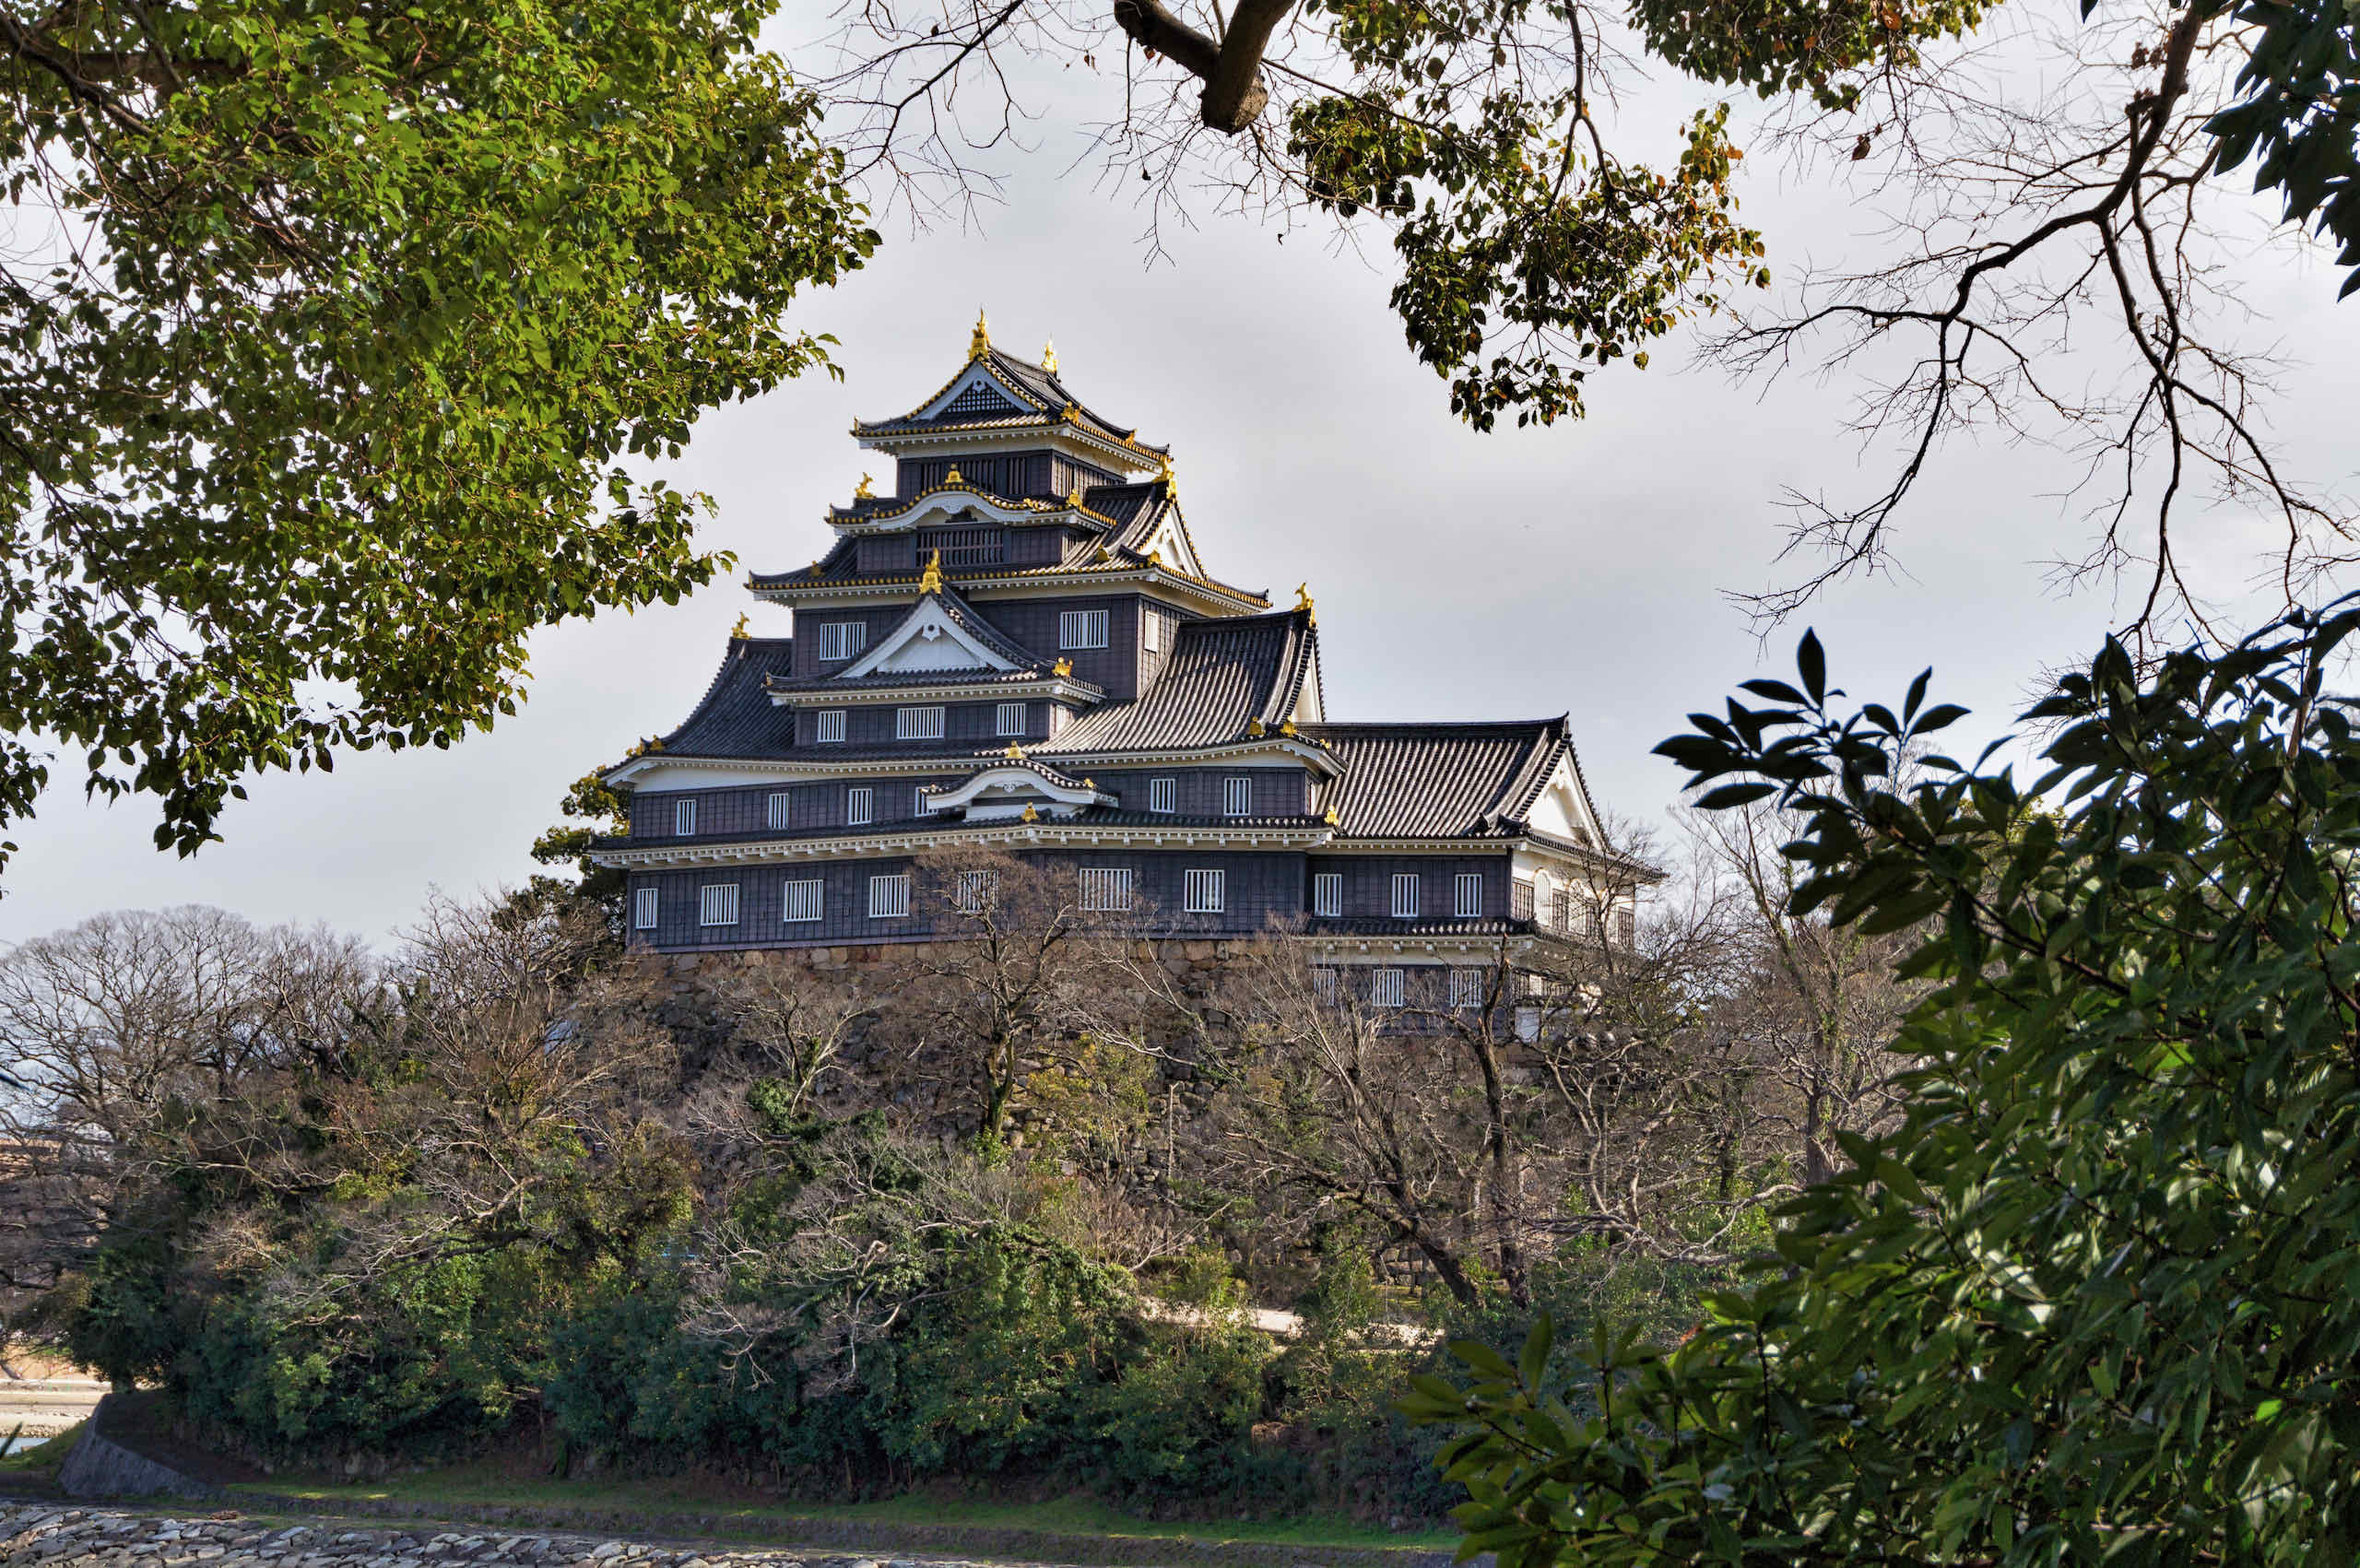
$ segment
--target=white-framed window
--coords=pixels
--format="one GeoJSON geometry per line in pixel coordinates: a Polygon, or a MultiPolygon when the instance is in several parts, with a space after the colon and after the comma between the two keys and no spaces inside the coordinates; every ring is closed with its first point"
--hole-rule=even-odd
{"type": "Polygon", "coordinates": [[[822,919],[824,903],[823,882],[820,878],[790,879],[784,884],[782,920],[785,923],[817,921],[822,919]]]}
{"type": "Polygon", "coordinates": [[[820,659],[823,662],[840,662],[855,658],[866,649],[867,628],[865,621],[824,622],[818,627],[820,641],[820,659]]]}
{"type": "Polygon", "coordinates": [[[1151,653],[1161,653],[1163,648],[1163,623],[1162,617],[1151,611],[1145,611],[1141,617],[1142,650],[1151,653]]]}
{"type": "Polygon", "coordinates": [[[1252,779],[1248,776],[1228,776],[1223,782],[1223,815],[1230,817],[1244,817],[1251,814],[1252,803],[1252,779]]]}
{"type": "Polygon", "coordinates": [[[1323,872],[1313,875],[1313,910],[1316,915],[1339,916],[1341,913],[1343,879],[1340,873],[1323,872]]]}
{"type": "Polygon", "coordinates": [[[813,739],[815,743],[842,743],[845,740],[846,722],[845,710],[818,710],[814,713],[813,739]]]}
{"type": "Polygon", "coordinates": [[[1455,967],[1449,971],[1448,990],[1448,1006],[1453,1009],[1479,1008],[1483,1003],[1487,971],[1479,968],[1455,967]]]}
{"type": "Polygon", "coordinates": [[[1132,869],[1126,867],[1085,867],[1079,869],[1079,891],[1081,909],[1086,912],[1127,912],[1132,907],[1132,869]]]}
{"type": "Polygon", "coordinates": [[[1406,995],[1405,970],[1396,967],[1380,967],[1371,971],[1369,985],[1369,1001],[1373,1007],[1397,1008],[1405,1006],[1406,995]]]}
{"type": "Polygon", "coordinates": [[[1636,923],[1635,907],[1629,905],[1623,905],[1617,908],[1614,917],[1615,938],[1618,944],[1626,949],[1635,947],[1636,923]]]}
{"type": "Polygon", "coordinates": [[[692,797],[675,801],[674,835],[678,836],[691,836],[696,832],[697,816],[697,801],[692,797]]]}
{"type": "Polygon", "coordinates": [[[1027,731],[1027,705],[1022,702],[1004,702],[997,704],[996,734],[1001,737],[1022,737],[1027,731]]]}
{"type": "Polygon", "coordinates": [[[791,824],[791,793],[784,791],[769,793],[766,799],[765,826],[772,830],[786,830],[791,824]]]}
{"type": "Polygon", "coordinates": [[[1454,879],[1454,915],[1462,918],[1477,918],[1482,914],[1482,875],[1479,873],[1457,873],[1454,879]]]}
{"type": "Polygon", "coordinates": [[[655,887],[643,887],[634,890],[634,928],[643,931],[655,929],[658,922],[659,894],[655,887]]]}
{"type": "Polygon", "coordinates": [[[913,786],[911,813],[913,817],[923,817],[928,814],[928,786],[923,785],[913,786]]]}
{"type": "Polygon", "coordinates": [[[896,710],[896,738],[903,740],[935,740],[943,738],[945,731],[945,707],[932,706],[900,708],[896,710]]]}
{"type": "Polygon", "coordinates": [[[739,884],[733,882],[722,884],[708,884],[700,888],[700,925],[704,926],[731,926],[738,923],[739,884]]]}
{"type": "Polygon", "coordinates": [[[872,875],[868,881],[868,914],[870,918],[901,918],[909,915],[912,878],[909,873],[872,875]]]}
{"type": "Polygon", "coordinates": [[[1572,928],[1571,902],[1571,890],[1559,889],[1552,896],[1550,923],[1553,928],[1563,931],[1568,931],[1572,928]]]}
{"type": "Polygon", "coordinates": [[[1108,630],[1108,611],[1103,609],[1069,610],[1061,613],[1059,644],[1061,650],[1102,649],[1107,646],[1108,630]]]}
{"type": "Polygon", "coordinates": [[[1169,777],[1150,778],[1148,809],[1152,812],[1172,813],[1176,810],[1176,779],[1169,777]]]}
{"type": "Polygon", "coordinates": [[[982,913],[992,901],[996,890],[996,873],[990,868],[960,871],[952,891],[955,906],[960,913],[972,914],[982,913]]]}
{"type": "Polygon", "coordinates": [[[1219,914],[1225,910],[1225,871],[1219,869],[1189,869],[1185,872],[1185,910],[1193,914],[1219,914]]]}
{"type": "Polygon", "coordinates": [[[1535,911],[1535,887],[1532,880],[1519,878],[1511,879],[1510,918],[1522,920],[1532,920],[1535,911]]]}
{"type": "Polygon", "coordinates": [[[1394,874],[1391,879],[1391,894],[1390,912],[1393,917],[1413,919],[1421,914],[1421,876],[1414,873],[1394,874]]]}
{"type": "Polygon", "coordinates": [[[1333,1006],[1337,1003],[1339,993],[1337,970],[1330,967],[1316,967],[1310,971],[1315,1001],[1323,1006],[1333,1006]]]}
{"type": "Polygon", "coordinates": [[[874,820],[874,792],[871,786],[853,786],[847,789],[846,803],[846,825],[867,825],[874,820]]]}

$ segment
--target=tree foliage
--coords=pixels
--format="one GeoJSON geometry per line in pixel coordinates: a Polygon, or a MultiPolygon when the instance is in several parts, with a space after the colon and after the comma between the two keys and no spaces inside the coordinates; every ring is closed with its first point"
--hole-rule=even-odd
{"type": "Polygon", "coordinates": [[[514,710],[531,630],[604,607],[677,600],[724,564],[692,542],[700,498],[631,477],[631,461],[677,453],[702,411],[827,363],[825,342],[780,323],[794,294],[858,265],[876,242],[816,128],[817,105],[755,41],[767,5],[645,0],[285,4],[280,0],[167,0],[11,9],[0,18],[0,176],[25,224],[0,277],[0,818],[26,815],[48,773],[44,737],[73,749],[90,792],[159,798],[158,845],[193,852],[249,771],[331,765],[336,749],[450,743],[514,710]]]}
{"type": "Polygon", "coordinates": [[[1600,1334],[1587,1359],[1602,1409],[1576,1415],[1539,1369],[1476,1355],[1474,1387],[1427,1386],[1422,1413],[1469,1423],[1452,1457],[1473,1489],[1469,1549],[1498,1548],[1504,1562],[2307,1563],[2352,1558],[2360,1503],[2360,1095],[2353,863],[2360,831],[2360,745],[2352,701],[2329,689],[2360,621],[2352,601],[2290,617],[2225,651],[2185,649],[2143,673],[2115,642],[2027,712],[2049,735],[2039,779],[1926,755],[1919,783],[1895,783],[1900,759],[1961,715],[1915,681],[1903,702],[1843,713],[1816,639],[1803,640],[1796,680],[1745,683],[1764,706],[1732,703],[1663,747],[1725,810],[1772,796],[1803,815],[1795,902],[1866,933],[1929,926],[1907,967],[1933,984],[1899,1043],[1918,1057],[1903,1124],[1887,1137],[1845,1140],[1850,1167],[1789,1206],[1771,1269],[1669,1354],[1600,1334]]]}

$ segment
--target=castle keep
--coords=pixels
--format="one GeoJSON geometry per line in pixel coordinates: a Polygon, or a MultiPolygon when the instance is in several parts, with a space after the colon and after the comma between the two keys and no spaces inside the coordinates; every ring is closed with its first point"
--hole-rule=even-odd
{"type": "Polygon", "coordinates": [[[1312,598],[1283,607],[1213,575],[1198,555],[1178,500],[1169,453],[1084,407],[1059,380],[1053,353],[1032,364],[994,348],[980,320],[964,367],[912,413],[854,427],[860,444],[895,459],[894,489],[831,510],[834,546],[809,568],[749,577],[755,597],[793,610],[793,637],[733,635],[706,695],[683,723],[606,773],[631,791],[631,835],[600,842],[597,860],[628,870],[631,941],[662,953],[924,941],[938,922],[911,874],[914,856],[953,844],[1003,849],[1069,876],[1081,909],[1130,914],[1164,937],[1239,937],[1281,925],[1304,934],[1375,1002],[1445,988],[1501,949],[1587,934],[1629,940],[1632,890],[1652,874],[1607,852],[1562,717],[1503,723],[1351,723],[1328,713],[1312,598]]]}

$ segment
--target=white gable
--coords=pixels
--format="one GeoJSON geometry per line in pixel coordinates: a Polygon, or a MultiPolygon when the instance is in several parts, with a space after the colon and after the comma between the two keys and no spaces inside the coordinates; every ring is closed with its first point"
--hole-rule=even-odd
{"type": "Polygon", "coordinates": [[[939,419],[960,405],[955,417],[962,419],[984,419],[1038,414],[1037,405],[994,373],[981,362],[974,364],[946,390],[911,418],[928,420],[939,419]]]}
{"type": "Polygon", "coordinates": [[[939,597],[930,595],[922,600],[913,615],[866,655],[839,672],[837,678],[853,678],[878,674],[964,670],[1010,671],[1018,666],[986,647],[955,621],[939,597]]]}
{"type": "Polygon", "coordinates": [[[1602,836],[1580,789],[1570,753],[1560,759],[1549,781],[1527,813],[1527,823],[1532,830],[1595,848],[1602,846],[1602,836]]]}
{"type": "Polygon", "coordinates": [[[1137,547],[1143,555],[1160,555],[1163,562],[1195,576],[1204,576],[1203,568],[1179,523],[1176,508],[1167,510],[1164,517],[1153,534],[1137,547]]]}

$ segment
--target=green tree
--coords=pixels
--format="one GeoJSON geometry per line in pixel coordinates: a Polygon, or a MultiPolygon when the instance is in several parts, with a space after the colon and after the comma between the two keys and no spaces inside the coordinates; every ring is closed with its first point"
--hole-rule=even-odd
{"type": "Polygon", "coordinates": [[[537,876],[514,896],[521,909],[534,909],[582,900],[596,907],[617,942],[623,938],[628,874],[618,868],[599,866],[589,855],[595,841],[601,836],[628,836],[631,786],[615,786],[595,772],[574,782],[560,803],[560,822],[537,836],[529,852],[540,865],[572,867],[576,878],[572,884],[551,877],[537,876]]]}
{"type": "Polygon", "coordinates": [[[49,740],[77,751],[90,793],[159,797],[158,845],[194,852],[250,771],[330,765],[337,749],[450,743],[514,710],[532,629],[603,608],[676,600],[725,564],[692,543],[701,498],[631,478],[631,462],[677,453],[700,412],[827,363],[826,341],[780,324],[795,292],[857,266],[877,242],[816,129],[817,105],[754,41],[769,6],[676,0],[101,0],[0,12],[0,171],[24,224],[0,274],[0,820],[25,816],[47,776],[49,740]]]}
{"type": "Polygon", "coordinates": [[[1470,1488],[1469,1548],[1497,1548],[1508,1568],[1561,1561],[1592,1563],[2313,1563],[2353,1560],[2360,1541],[2360,954],[2352,873],[2360,835],[2360,746],[2352,701],[2327,689],[2360,619],[2353,599],[2296,614],[2227,651],[2182,650],[2143,674],[2115,642],[2026,713],[2050,733],[2045,774],[2026,788],[2005,769],[1925,756],[1922,783],[1895,785],[1898,760],[1962,710],[1925,704],[1925,675],[1897,710],[1873,702],[1838,717],[1817,641],[1804,638],[1796,685],[1769,679],[1660,749],[1712,787],[1700,805],[1724,810],[1774,796],[1806,820],[1786,854],[1807,871],[1793,902],[1868,934],[1930,924],[1908,967],[1934,984],[1901,1041],[1917,1058],[1904,1125],[1886,1138],[1842,1139],[1850,1168],[1790,1206],[1771,1269],[1668,1355],[1599,1335],[1585,1382],[1604,1408],[1584,1419],[1545,1378],[1546,1332],[1518,1367],[1475,1350],[1472,1390],[1427,1382],[1419,1413],[1469,1424],[1447,1455],[1470,1488]]]}

